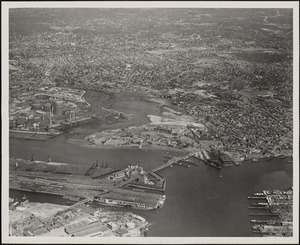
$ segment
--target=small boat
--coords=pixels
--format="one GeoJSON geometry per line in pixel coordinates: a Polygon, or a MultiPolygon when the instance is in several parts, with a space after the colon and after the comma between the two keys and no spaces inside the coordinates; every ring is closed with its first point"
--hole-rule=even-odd
{"type": "Polygon", "coordinates": [[[207,160],[209,161],[205,161],[205,165],[206,164],[219,170],[223,169],[221,167],[221,166],[211,160],[207,160]]]}
{"type": "Polygon", "coordinates": [[[190,167],[190,165],[184,162],[179,161],[179,162],[174,163],[174,165],[177,165],[188,168],[190,167]]]}
{"type": "Polygon", "coordinates": [[[266,194],[262,193],[255,193],[252,195],[257,196],[264,196],[266,194]]]}

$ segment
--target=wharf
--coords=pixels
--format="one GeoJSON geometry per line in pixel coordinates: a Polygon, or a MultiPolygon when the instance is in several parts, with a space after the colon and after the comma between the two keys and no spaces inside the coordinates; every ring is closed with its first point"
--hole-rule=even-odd
{"type": "Polygon", "coordinates": [[[17,138],[29,140],[45,141],[48,139],[55,137],[59,135],[61,135],[62,134],[58,132],[53,134],[54,133],[47,133],[30,131],[14,130],[10,130],[9,133],[9,137],[12,138],[17,138]]]}
{"type": "Polygon", "coordinates": [[[199,158],[194,155],[190,157],[198,161],[197,163],[196,163],[192,161],[189,163],[199,166],[199,160],[202,164],[204,161],[203,160],[199,158]]]}
{"type": "Polygon", "coordinates": [[[219,170],[223,169],[221,167],[221,166],[218,165],[212,161],[205,161],[205,165],[206,164],[219,170]]]}
{"type": "Polygon", "coordinates": [[[164,178],[157,174],[158,171],[174,164],[183,165],[189,167],[187,163],[187,159],[197,154],[197,152],[192,152],[188,154],[180,157],[174,157],[170,159],[164,164],[152,170],[143,173],[145,176],[153,176],[149,179],[158,177],[158,181],[163,184],[158,188],[154,188],[150,186],[137,183],[136,179],[142,177],[138,174],[133,174],[129,176],[125,176],[120,179],[112,180],[108,178],[100,178],[106,175],[115,173],[118,174],[116,170],[107,168],[99,167],[97,162],[92,164],[92,166],[79,166],[60,163],[52,164],[51,162],[33,161],[18,159],[10,159],[10,188],[13,189],[54,194],[63,196],[72,200],[77,200],[82,199],[76,204],[82,204],[94,199],[99,201],[104,204],[111,205],[115,205],[128,206],[146,209],[150,209],[162,207],[164,203],[165,195],[150,192],[164,191],[166,186],[166,181],[163,181],[164,178]]]}
{"type": "MultiPolygon", "coordinates": [[[[132,182],[127,185],[129,187],[133,189],[137,189],[141,191],[142,189],[142,191],[157,192],[164,192],[166,188],[166,180],[163,181],[161,186],[157,186],[145,185],[141,183],[136,183],[132,182]]],[[[123,188],[125,188],[124,186],[123,188]]]]}
{"type": "MultiPolygon", "coordinates": [[[[67,125],[71,125],[69,126],[76,127],[81,126],[85,124],[88,124],[94,121],[95,119],[91,117],[85,117],[87,118],[83,118],[69,122],[65,123],[67,125]]],[[[58,126],[60,126],[59,124],[58,126]]]]}
{"type": "Polygon", "coordinates": [[[148,193],[124,189],[117,189],[108,193],[97,196],[95,200],[102,204],[106,204],[114,206],[129,206],[134,208],[147,209],[154,209],[159,208],[160,205],[162,206],[163,204],[164,203],[159,201],[163,201],[163,196],[160,194],[151,193],[147,192],[148,193]]]}
{"type": "Polygon", "coordinates": [[[193,165],[198,166],[199,166],[199,163],[193,162],[194,161],[181,160],[180,162],[193,165]]]}
{"type": "Polygon", "coordinates": [[[188,168],[190,167],[190,165],[184,162],[180,161],[175,163],[174,164],[174,165],[188,168]]]}
{"type": "Polygon", "coordinates": [[[261,206],[257,207],[248,207],[248,209],[269,209],[269,207],[267,206],[261,206]]]}
{"type": "Polygon", "coordinates": [[[261,224],[276,225],[282,225],[282,222],[277,220],[252,220],[249,222],[257,224],[261,224]]]}
{"type": "Polygon", "coordinates": [[[266,197],[264,196],[249,196],[248,199],[266,199],[266,197]]]}
{"type": "Polygon", "coordinates": [[[256,224],[252,227],[253,233],[265,236],[292,236],[293,231],[292,227],[293,221],[292,223],[293,218],[292,214],[293,194],[292,190],[283,191],[279,190],[267,191],[269,190],[265,190],[261,193],[254,193],[253,196],[248,199],[259,199],[263,197],[266,199],[267,203],[253,203],[252,206],[247,208],[252,209],[267,209],[270,211],[267,213],[249,213],[249,216],[267,216],[276,217],[276,219],[268,220],[251,220],[251,224],[252,223],[256,224]]]}
{"type": "Polygon", "coordinates": [[[261,207],[269,207],[269,204],[267,203],[253,203],[250,205],[254,206],[261,207]]]}
{"type": "MultiPolygon", "coordinates": [[[[17,171],[26,171],[28,174],[28,171],[33,171],[39,173],[44,173],[46,172],[53,175],[59,174],[66,175],[85,175],[96,163],[92,164],[92,166],[80,164],[70,164],[55,162],[47,161],[49,162],[43,161],[38,161],[21,159],[11,158],[10,157],[9,162],[10,170],[17,171]]],[[[97,177],[114,172],[119,170],[117,169],[101,166],[101,167],[97,166],[92,169],[94,173],[91,173],[91,177],[97,177]]]]}
{"type": "Polygon", "coordinates": [[[155,182],[152,185],[135,180],[141,177],[138,171],[132,174],[130,178],[125,175],[119,179],[100,178],[102,171],[102,176],[116,173],[115,169],[101,168],[94,163],[91,167],[87,166],[76,166],[60,163],[48,163],[40,161],[32,161],[20,159],[10,159],[10,189],[51,194],[63,196],[66,199],[77,201],[81,199],[78,203],[84,203],[90,200],[95,199],[101,200],[102,203],[109,205],[131,206],[146,209],[154,209],[162,206],[164,201],[165,196],[160,193],[152,193],[164,191],[166,186],[166,181],[163,177],[154,172],[150,173],[145,173],[149,180],[155,182]],[[123,189],[127,187],[132,189],[123,189]]]}
{"type": "Polygon", "coordinates": [[[269,213],[249,213],[249,216],[277,216],[275,217],[279,216],[279,214],[269,213]]]}

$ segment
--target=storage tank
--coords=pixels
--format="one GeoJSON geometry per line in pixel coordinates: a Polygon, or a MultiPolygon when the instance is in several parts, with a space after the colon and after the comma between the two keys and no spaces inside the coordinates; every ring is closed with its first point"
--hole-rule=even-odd
{"type": "Polygon", "coordinates": [[[35,103],[31,105],[31,110],[41,110],[43,107],[44,106],[40,103],[35,103]]]}
{"type": "Polygon", "coordinates": [[[65,104],[64,101],[56,101],[52,104],[53,108],[53,114],[56,115],[62,115],[62,113],[64,109],[65,104]]]}
{"type": "Polygon", "coordinates": [[[43,106],[42,110],[46,112],[49,112],[51,108],[51,103],[45,103],[43,106]]]}

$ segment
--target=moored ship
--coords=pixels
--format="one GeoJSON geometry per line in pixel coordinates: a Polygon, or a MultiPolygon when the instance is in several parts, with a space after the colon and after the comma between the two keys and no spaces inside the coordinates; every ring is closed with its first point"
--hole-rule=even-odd
{"type": "Polygon", "coordinates": [[[146,192],[142,192],[129,190],[125,189],[118,189],[111,192],[94,198],[95,201],[103,205],[115,206],[122,207],[129,207],[137,209],[151,210],[155,209],[159,209],[163,207],[166,197],[165,195],[146,192]]]}

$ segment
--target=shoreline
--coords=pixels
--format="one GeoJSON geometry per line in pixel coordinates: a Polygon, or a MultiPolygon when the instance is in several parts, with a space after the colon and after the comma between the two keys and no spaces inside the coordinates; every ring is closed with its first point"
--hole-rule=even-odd
{"type": "MultiPolygon", "coordinates": [[[[139,149],[139,144],[119,145],[96,145],[88,142],[88,141],[80,139],[67,139],[67,141],[65,142],[72,144],[76,144],[83,147],[93,148],[100,149],[139,149]]],[[[174,148],[166,146],[146,145],[143,145],[143,148],[139,150],[164,150],[182,152],[188,152],[186,153],[193,151],[192,149],[182,149],[174,148]]]]}
{"type": "MultiPolygon", "coordinates": [[[[74,144],[76,144],[80,146],[90,148],[107,150],[116,149],[139,149],[139,145],[137,144],[121,145],[96,145],[80,139],[69,139],[68,138],[67,143],[74,144]]],[[[267,161],[284,158],[290,158],[294,157],[292,155],[288,155],[280,154],[281,155],[260,156],[250,157],[243,160],[237,161],[240,165],[248,161],[257,162],[263,161],[267,161]],[[257,159],[257,161],[253,161],[253,157],[257,159]]],[[[149,145],[143,145],[143,148],[139,150],[156,150],[171,151],[185,153],[189,153],[198,150],[202,150],[200,149],[189,149],[185,148],[181,149],[165,146],[149,145]]]]}

